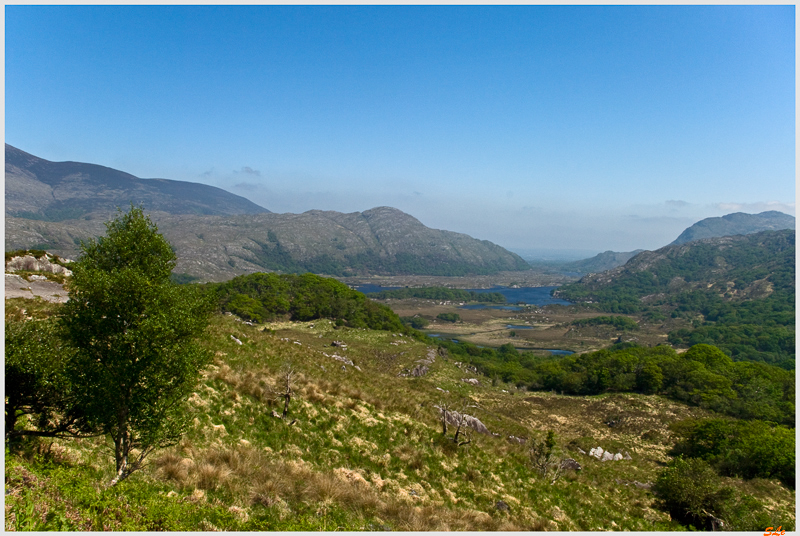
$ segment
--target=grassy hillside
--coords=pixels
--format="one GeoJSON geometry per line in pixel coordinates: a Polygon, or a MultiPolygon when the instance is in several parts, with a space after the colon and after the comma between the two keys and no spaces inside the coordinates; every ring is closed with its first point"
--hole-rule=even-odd
{"type": "MultiPolygon", "coordinates": [[[[151,464],[114,488],[103,489],[113,475],[113,460],[101,438],[76,440],[31,439],[6,447],[6,530],[138,530],[677,530],[686,528],[671,518],[649,488],[656,481],[681,434],[673,426],[681,420],[710,418],[716,414],[659,397],[633,393],[606,393],[594,396],[563,396],[547,392],[531,393],[477,373],[459,358],[430,343],[394,332],[337,326],[332,320],[278,321],[263,326],[249,325],[232,315],[215,315],[202,340],[215,357],[189,401],[186,418],[193,425],[179,444],[155,453],[151,464]],[[554,482],[533,468],[529,451],[532,444],[543,443],[549,430],[554,432],[557,459],[573,457],[583,469],[566,472],[554,482]],[[479,418],[490,433],[470,432],[470,443],[460,446],[453,442],[454,425],[443,438],[439,408],[447,405],[479,418]],[[286,419],[279,418],[284,402],[277,395],[290,367],[294,392],[286,419]],[[597,447],[630,455],[630,459],[602,462],[581,452],[597,447]]],[[[720,477],[719,483],[730,486],[737,498],[727,525],[762,531],[767,525],[794,528],[795,493],[772,479],[720,477]]],[[[8,300],[6,321],[46,317],[57,307],[34,301],[8,300]]]]}

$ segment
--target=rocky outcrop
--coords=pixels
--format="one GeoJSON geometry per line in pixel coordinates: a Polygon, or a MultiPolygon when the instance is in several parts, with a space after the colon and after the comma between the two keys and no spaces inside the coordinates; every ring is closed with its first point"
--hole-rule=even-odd
{"type": "MultiPolygon", "coordinates": [[[[622,453],[618,453],[614,454],[608,451],[604,451],[600,446],[591,449],[588,455],[596,458],[602,461],[619,461],[624,459],[628,460],[632,459],[626,450],[624,456],[622,453]]],[[[581,452],[585,454],[582,450],[581,452]]]]}
{"type": "Polygon", "coordinates": [[[19,271],[25,271],[44,272],[56,274],[60,274],[66,276],[71,276],[72,272],[64,266],[51,261],[51,257],[46,254],[38,258],[31,255],[15,256],[6,262],[6,267],[5,272],[12,273],[19,271]]]}
{"type": "MultiPolygon", "coordinates": [[[[463,416],[464,420],[462,424],[480,433],[489,435],[491,433],[486,426],[477,418],[464,413],[463,416]]],[[[462,414],[454,410],[445,410],[435,405],[439,411],[440,418],[443,411],[445,414],[445,418],[448,424],[457,426],[462,418],[462,414]]]]}

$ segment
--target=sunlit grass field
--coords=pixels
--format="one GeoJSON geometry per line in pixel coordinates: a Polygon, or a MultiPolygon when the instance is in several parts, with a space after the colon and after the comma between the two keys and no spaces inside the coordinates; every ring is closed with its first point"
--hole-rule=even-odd
{"type": "MultiPolygon", "coordinates": [[[[683,529],[659,508],[648,486],[667,462],[674,439],[667,426],[672,422],[709,413],[654,396],[615,394],[573,398],[546,392],[528,392],[479,375],[432,345],[389,332],[334,327],[330,320],[249,325],[230,315],[214,315],[203,340],[214,358],[189,401],[186,418],[193,426],[178,444],[154,453],[149,465],[113,489],[104,488],[113,476],[113,456],[102,438],[75,440],[29,440],[6,451],[6,530],[548,530],[621,530],[658,531],[683,529]],[[558,458],[574,458],[583,469],[566,472],[554,482],[534,470],[527,451],[531,440],[543,438],[549,429],[556,433],[558,458]],[[467,445],[453,443],[453,425],[443,437],[439,406],[464,407],[487,427],[490,434],[471,433],[467,445]],[[597,446],[614,453],[627,453],[631,459],[602,462],[583,453],[597,446]],[[280,384],[290,367],[293,392],[285,420],[280,384]],[[413,377],[409,372],[422,362],[429,368],[425,376],[413,377]],[[523,445],[508,436],[528,439],[523,445]],[[478,386],[462,380],[477,379],[478,386]]],[[[732,485],[764,502],[785,529],[794,526],[795,494],[775,481],[726,479],[732,485]]],[[[6,318],[47,315],[53,306],[20,300],[7,304],[6,318]]]]}

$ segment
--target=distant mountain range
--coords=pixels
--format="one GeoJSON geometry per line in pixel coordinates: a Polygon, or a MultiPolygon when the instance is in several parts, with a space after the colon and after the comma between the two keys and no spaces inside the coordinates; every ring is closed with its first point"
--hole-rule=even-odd
{"type": "MultiPolygon", "coordinates": [[[[683,231],[676,240],[668,245],[678,245],[698,240],[728,236],[747,235],[770,230],[795,230],[796,221],[795,217],[776,211],[767,211],[759,214],[733,213],[720,217],[711,217],[699,221],[683,231]]],[[[644,251],[640,249],[632,252],[619,252],[607,251],[591,258],[559,265],[560,270],[584,273],[598,273],[625,265],[631,258],[644,251]]]]}
{"type": "Polygon", "coordinates": [[[91,213],[113,213],[118,206],[124,210],[132,203],[144,205],[148,210],[179,214],[224,215],[269,213],[270,211],[244,198],[215,187],[202,184],[164,179],[142,179],[121,171],[99,165],[75,162],[50,162],[5,144],[5,195],[7,216],[48,221],[63,221],[79,218],[91,213]]]}
{"type": "Polygon", "coordinates": [[[193,183],[160,179],[140,179],[126,173],[102,166],[72,162],[50,163],[6,144],[6,250],[43,248],[66,258],[78,255],[80,241],[105,234],[104,222],[111,218],[118,205],[124,210],[132,203],[141,203],[176,250],[178,258],[176,272],[210,281],[221,281],[240,274],[258,271],[309,272],[330,275],[408,274],[425,275],[462,275],[524,270],[531,268],[522,258],[493,243],[475,239],[464,234],[428,228],[411,216],[391,207],[379,207],[360,213],[344,213],[314,210],[299,214],[275,214],[243,198],[214,187],[193,183]]]}
{"type": "Polygon", "coordinates": [[[637,254],[643,251],[641,248],[631,252],[619,252],[607,251],[599,254],[591,258],[573,262],[562,265],[562,269],[566,271],[582,273],[599,272],[605,271],[625,264],[629,260],[637,254]]]}
{"type": "Polygon", "coordinates": [[[795,229],[796,221],[795,217],[776,211],[767,211],[757,214],[749,214],[738,212],[719,217],[706,218],[696,223],[682,232],[677,239],[669,245],[681,244],[701,239],[725,236],[746,235],[769,230],[795,229]]]}
{"type": "MultiPolygon", "coordinates": [[[[793,230],[781,230],[730,236],[707,238],[681,244],[672,244],[654,251],[644,251],[636,255],[623,265],[603,272],[586,275],[578,282],[565,285],[559,289],[558,295],[572,301],[592,300],[596,302],[606,299],[619,301],[624,297],[636,302],[651,300],[659,295],[676,294],[690,290],[705,290],[714,285],[719,285],[722,293],[726,292],[741,299],[752,297],[760,292],[769,295],[777,283],[770,280],[772,274],[778,271],[794,270],[795,237],[793,230]]],[[[788,280],[784,277],[780,283],[788,291],[794,292],[793,277],[788,280]]]]}

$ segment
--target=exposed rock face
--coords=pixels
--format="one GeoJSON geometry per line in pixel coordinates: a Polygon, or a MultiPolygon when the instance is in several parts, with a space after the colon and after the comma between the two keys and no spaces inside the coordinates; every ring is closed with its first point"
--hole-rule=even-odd
{"type": "Polygon", "coordinates": [[[420,377],[426,375],[429,371],[429,370],[428,366],[420,364],[414,367],[411,372],[411,376],[416,377],[420,377]]]}
{"type": "MultiPolygon", "coordinates": [[[[490,432],[486,426],[477,418],[466,414],[464,414],[464,425],[480,433],[486,434],[490,434],[490,432]]],[[[445,418],[448,424],[457,426],[462,415],[457,411],[451,410],[445,412],[445,418]]],[[[436,406],[439,410],[440,416],[444,410],[436,406]]]]}
{"type": "MultiPolygon", "coordinates": [[[[625,459],[629,460],[631,459],[630,455],[626,452],[624,457],[622,453],[618,453],[614,454],[608,451],[604,451],[600,446],[591,449],[588,455],[596,458],[602,461],[617,461],[625,459]]],[[[585,454],[581,449],[577,449],[581,452],[585,454]]]]}
{"type": "Polygon", "coordinates": [[[47,301],[55,303],[65,303],[68,299],[68,293],[60,283],[44,280],[39,280],[27,281],[18,275],[14,274],[5,274],[5,298],[30,298],[39,297],[47,301]]]}
{"type": "MultiPolygon", "coordinates": [[[[329,211],[311,211],[301,214],[262,214],[219,216],[170,213],[145,204],[145,209],[167,239],[175,248],[178,259],[175,272],[188,274],[206,281],[223,281],[238,275],[263,271],[306,272],[336,276],[357,275],[441,275],[492,274],[501,271],[529,270],[530,266],[518,256],[491,242],[478,240],[463,234],[428,228],[411,216],[391,207],[379,207],[360,213],[345,214],[329,211]]],[[[104,222],[116,217],[114,211],[84,213],[80,218],[53,222],[6,215],[6,245],[7,249],[43,248],[63,256],[77,256],[78,242],[105,234],[104,222]]]]}
{"type": "Polygon", "coordinates": [[[578,471],[582,469],[581,465],[575,460],[571,458],[567,458],[561,461],[561,468],[564,470],[571,470],[578,471]]]}
{"type": "Polygon", "coordinates": [[[56,274],[62,274],[66,276],[71,276],[72,272],[63,266],[55,263],[51,263],[46,254],[38,259],[31,255],[14,257],[6,263],[6,272],[13,273],[17,271],[35,271],[46,272],[56,274]]]}

